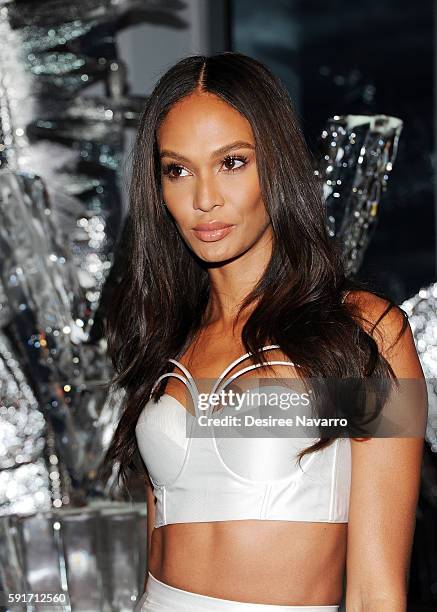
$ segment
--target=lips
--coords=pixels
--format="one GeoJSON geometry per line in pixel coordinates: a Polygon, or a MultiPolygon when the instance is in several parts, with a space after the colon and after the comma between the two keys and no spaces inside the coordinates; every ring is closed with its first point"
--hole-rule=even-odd
{"type": "Polygon", "coordinates": [[[227,227],[231,227],[231,224],[227,224],[222,222],[215,221],[213,222],[205,223],[196,225],[193,229],[195,230],[202,231],[207,231],[218,230],[223,229],[227,227]]]}
{"type": "Polygon", "coordinates": [[[215,221],[215,222],[200,224],[196,225],[193,229],[194,233],[201,241],[206,242],[212,242],[220,240],[229,234],[235,226],[221,222],[215,221]]]}

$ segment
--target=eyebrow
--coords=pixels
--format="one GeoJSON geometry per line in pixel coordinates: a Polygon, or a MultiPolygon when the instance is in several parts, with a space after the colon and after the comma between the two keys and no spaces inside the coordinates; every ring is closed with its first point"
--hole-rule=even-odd
{"type": "MultiPolygon", "coordinates": [[[[226,153],[232,150],[242,148],[249,148],[253,150],[255,149],[254,145],[246,141],[238,140],[219,148],[212,153],[210,157],[215,157],[226,153]]],[[[184,156],[168,149],[165,149],[160,152],[159,158],[168,157],[172,157],[182,161],[189,162],[190,160],[184,156]]]]}

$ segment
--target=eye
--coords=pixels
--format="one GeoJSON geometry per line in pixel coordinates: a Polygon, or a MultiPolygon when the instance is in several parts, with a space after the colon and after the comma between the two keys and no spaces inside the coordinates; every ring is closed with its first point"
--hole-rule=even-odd
{"type": "Polygon", "coordinates": [[[187,175],[181,174],[181,172],[187,172],[183,167],[173,162],[163,167],[162,171],[170,180],[174,180],[187,175]]]}
{"type": "Polygon", "coordinates": [[[232,166],[225,169],[229,172],[234,172],[240,169],[246,165],[247,163],[247,157],[243,156],[239,156],[235,155],[235,156],[230,155],[225,157],[223,161],[223,165],[228,166],[232,166]],[[240,163],[242,164],[235,167],[236,163],[240,163]]]}

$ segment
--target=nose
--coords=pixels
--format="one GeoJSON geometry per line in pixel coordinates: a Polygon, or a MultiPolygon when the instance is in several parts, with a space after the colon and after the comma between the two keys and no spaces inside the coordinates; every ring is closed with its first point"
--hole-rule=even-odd
{"type": "Polygon", "coordinates": [[[209,176],[210,177],[198,177],[196,184],[196,191],[194,195],[193,208],[196,210],[200,210],[204,212],[208,212],[218,206],[223,206],[223,198],[218,189],[213,178],[209,176]]]}

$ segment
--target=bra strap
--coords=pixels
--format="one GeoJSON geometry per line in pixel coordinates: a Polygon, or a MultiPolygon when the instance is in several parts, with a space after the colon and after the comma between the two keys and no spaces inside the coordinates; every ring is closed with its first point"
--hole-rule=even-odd
{"type": "MultiPolygon", "coordinates": [[[[238,371],[226,380],[223,379],[229,371],[236,365],[253,354],[254,353],[248,352],[237,359],[228,366],[218,378],[211,391],[211,394],[220,392],[222,390],[230,383],[242,374],[259,367],[262,367],[266,365],[288,365],[296,367],[300,367],[299,366],[290,361],[277,360],[267,361],[263,364],[252,364],[238,371]]],[[[279,348],[279,345],[269,345],[262,347],[261,351],[279,348]]],[[[211,404],[208,412],[209,414],[213,411],[211,404]]]]}
{"type": "MultiPolygon", "coordinates": [[[[228,372],[230,372],[237,364],[246,359],[254,353],[248,352],[243,355],[239,357],[229,364],[217,379],[213,387],[212,392],[215,392],[216,389],[228,372]]],[[[262,347],[261,351],[273,349],[280,348],[279,345],[269,345],[262,347]]]]}
{"type": "Polygon", "coordinates": [[[197,396],[199,395],[199,391],[193,377],[185,366],[177,360],[170,358],[169,361],[173,363],[184,373],[191,388],[197,396]]]}
{"type": "MultiPolygon", "coordinates": [[[[217,392],[223,382],[222,389],[240,375],[255,368],[265,365],[289,365],[297,367],[293,362],[278,360],[268,361],[263,364],[252,364],[238,371],[228,379],[224,381],[225,376],[239,363],[254,354],[252,352],[248,352],[239,357],[229,364],[216,380],[208,395],[208,397],[212,394],[217,392]]],[[[186,367],[175,359],[169,358],[168,360],[176,365],[185,375],[185,377],[179,374],[171,372],[161,375],[154,383],[151,394],[152,394],[155,388],[160,381],[167,377],[174,377],[180,380],[185,384],[189,391],[193,400],[195,407],[195,412],[198,417],[201,414],[198,405],[199,397],[200,393],[194,379],[186,367]]],[[[263,351],[280,348],[277,344],[263,346],[260,351],[263,351]]],[[[206,413],[211,414],[213,406],[210,404],[206,413]]]]}
{"type": "Polygon", "coordinates": [[[297,367],[293,362],[288,361],[277,360],[267,361],[263,364],[252,364],[238,371],[226,380],[222,382],[221,389],[219,384],[213,392],[218,392],[224,389],[226,385],[230,383],[242,374],[252,370],[259,367],[263,367],[265,365],[288,365],[292,366],[297,367]]]}
{"type": "MultiPolygon", "coordinates": [[[[187,388],[191,396],[192,400],[194,404],[196,416],[201,416],[198,408],[199,394],[197,387],[194,381],[190,375],[186,378],[180,374],[172,372],[170,372],[162,375],[156,380],[151,391],[151,395],[160,381],[166,378],[172,377],[182,381],[187,388]]],[[[177,363],[176,365],[182,369],[186,369],[182,365],[177,363]]]]}

